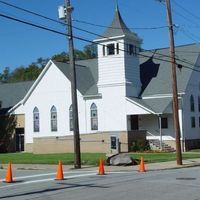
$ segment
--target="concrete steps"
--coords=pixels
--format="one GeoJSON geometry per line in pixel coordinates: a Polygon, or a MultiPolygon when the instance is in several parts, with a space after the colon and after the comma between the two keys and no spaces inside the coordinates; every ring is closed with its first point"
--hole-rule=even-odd
{"type": "MultiPolygon", "coordinates": [[[[156,139],[151,139],[153,140],[149,140],[149,144],[151,149],[156,150],[160,150],[160,141],[156,139]]],[[[175,152],[175,149],[172,147],[163,142],[162,143],[162,150],[168,152],[175,152]]]]}

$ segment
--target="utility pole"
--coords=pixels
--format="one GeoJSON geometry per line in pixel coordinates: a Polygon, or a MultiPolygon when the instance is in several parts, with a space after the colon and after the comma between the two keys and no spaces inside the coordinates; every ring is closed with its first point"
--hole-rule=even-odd
{"type": "Polygon", "coordinates": [[[75,60],[74,55],[74,51],[73,36],[72,31],[71,12],[73,11],[73,7],[71,7],[70,0],[65,0],[66,15],[66,19],[68,34],[68,39],[69,53],[69,57],[71,77],[71,86],[72,106],[72,110],[73,122],[74,142],[74,167],[77,168],[81,168],[81,163],[80,144],[79,126],[78,113],[77,94],[76,75],[75,60]]]}
{"type": "Polygon", "coordinates": [[[165,0],[166,2],[167,13],[168,19],[169,34],[170,42],[170,56],[172,67],[172,81],[173,99],[173,112],[174,124],[176,139],[176,153],[177,165],[182,165],[182,156],[180,138],[180,128],[179,121],[178,108],[179,110],[178,103],[178,96],[177,87],[176,68],[175,52],[174,43],[173,25],[172,21],[171,8],[170,0],[165,0]]]}

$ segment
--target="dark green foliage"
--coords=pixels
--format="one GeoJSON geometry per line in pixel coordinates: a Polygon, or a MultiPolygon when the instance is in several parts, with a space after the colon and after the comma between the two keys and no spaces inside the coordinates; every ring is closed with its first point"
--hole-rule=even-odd
{"type": "MultiPolygon", "coordinates": [[[[27,66],[20,66],[17,68],[12,72],[11,73],[9,67],[6,67],[0,75],[0,83],[7,83],[14,82],[29,81],[34,80],[38,77],[42,70],[45,66],[49,59],[50,58],[45,59],[41,57],[34,62],[27,66]]],[[[97,46],[92,44],[89,44],[84,47],[83,51],[74,49],[75,58],[76,60],[80,60],[91,59],[97,57],[97,46]]],[[[69,57],[68,53],[64,52],[59,53],[51,57],[51,59],[60,62],[67,62],[69,61],[69,57]]]]}
{"type": "Polygon", "coordinates": [[[0,72],[0,82],[5,83],[9,82],[10,76],[10,71],[9,67],[5,67],[5,68],[1,74],[0,72]]]}
{"type": "Polygon", "coordinates": [[[57,54],[53,56],[52,57],[51,59],[56,61],[59,62],[65,62],[69,61],[69,56],[65,53],[67,52],[62,52],[59,54],[57,54]]]}
{"type": "Polygon", "coordinates": [[[150,150],[149,142],[147,141],[139,140],[139,139],[135,141],[134,141],[131,146],[131,151],[138,152],[142,152],[150,150]]]}
{"type": "Polygon", "coordinates": [[[90,45],[86,45],[84,48],[84,52],[86,56],[86,59],[96,58],[97,56],[97,45],[95,44],[88,44],[90,45]]]}
{"type": "Polygon", "coordinates": [[[42,68],[40,68],[33,64],[30,65],[26,68],[22,66],[18,68],[15,69],[12,73],[10,77],[9,83],[10,82],[27,81],[35,80],[39,75],[42,70],[42,68]]]}
{"type": "Polygon", "coordinates": [[[14,132],[16,125],[16,120],[15,116],[11,115],[0,115],[0,152],[7,152],[11,150],[12,151],[11,147],[13,147],[12,142],[14,138],[13,139],[14,133],[14,132]]]}

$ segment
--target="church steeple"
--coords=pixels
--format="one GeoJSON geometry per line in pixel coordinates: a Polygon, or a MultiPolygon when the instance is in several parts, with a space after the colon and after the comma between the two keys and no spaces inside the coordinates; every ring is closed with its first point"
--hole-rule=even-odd
{"type": "Polygon", "coordinates": [[[138,96],[141,89],[140,72],[139,61],[138,54],[141,43],[142,40],[138,37],[136,33],[131,32],[131,30],[127,27],[122,18],[117,4],[113,19],[111,24],[105,31],[102,36],[95,40],[98,44],[98,86],[99,92],[102,94],[108,90],[105,88],[112,88],[113,91],[116,87],[117,95],[126,96],[138,96]],[[120,90],[121,94],[117,91],[120,90]]]}

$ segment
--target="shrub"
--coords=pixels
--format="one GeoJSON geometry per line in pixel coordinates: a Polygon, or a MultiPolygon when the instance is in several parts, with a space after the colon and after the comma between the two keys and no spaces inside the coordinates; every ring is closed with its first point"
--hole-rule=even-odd
{"type": "Polygon", "coordinates": [[[132,142],[131,148],[130,146],[131,151],[138,152],[142,152],[150,150],[150,146],[148,141],[139,140],[135,140],[137,141],[132,142]]]}

